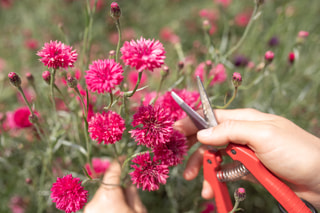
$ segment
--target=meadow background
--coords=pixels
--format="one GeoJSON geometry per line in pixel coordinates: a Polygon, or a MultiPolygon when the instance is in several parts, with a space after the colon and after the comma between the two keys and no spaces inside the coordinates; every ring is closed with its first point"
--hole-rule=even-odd
{"type": "MultiPolygon", "coordinates": [[[[80,59],[75,66],[84,74],[92,60],[107,58],[110,50],[115,50],[117,42],[117,30],[109,13],[109,7],[112,1],[97,1],[96,11],[92,15],[93,20],[92,25],[90,48],[83,49],[83,39],[86,27],[90,25],[90,18],[86,11],[86,0],[50,0],[42,1],[30,0],[26,1],[0,0],[0,110],[1,114],[0,145],[0,212],[12,212],[12,198],[17,196],[24,212],[35,212],[37,204],[35,191],[41,169],[42,155],[46,145],[40,143],[30,129],[9,130],[2,127],[5,122],[5,114],[25,105],[18,94],[17,90],[10,85],[7,76],[8,72],[16,72],[21,76],[24,90],[30,90],[30,97],[34,96],[25,76],[28,71],[33,74],[41,99],[35,106],[42,105],[44,118],[51,114],[49,90],[41,75],[45,68],[39,61],[36,52],[40,50],[45,42],[52,40],[58,40],[76,48],[80,59]],[[32,183],[25,183],[28,178],[33,179],[32,183]]],[[[242,45],[228,57],[225,63],[227,79],[224,83],[215,85],[209,88],[212,99],[216,105],[223,105],[225,96],[229,97],[232,92],[232,72],[242,73],[243,81],[236,98],[228,108],[238,108],[251,107],[265,112],[277,114],[288,118],[303,128],[320,137],[320,62],[319,58],[320,48],[320,2],[316,0],[302,1],[297,0],[283,1],[266,0],[260,9],[261,13],[254,22],[242,45]],[[264,60],[264,53],[271,49],[275,55],[273,62],[264,71],[258,68],[264,60]],[[302,30],[310,33],[303,42],[297,43],[297,34],[302,30]],[[295,61],[290,64],[287,57],[290,52],[295,52],[295,61]]],[[[208,36],[203,29],[203,20],[208,20],[212,26],[210,40],[218,52],[223,54],[233,47],[241,37],[254,6],[254,0],[230,0],[230,4],[224,7],[216,1],[210,0],[195,1],[191,0],[161,0],[157,1],[139,0],[118,0],[122,13],[120,20],[123,34],[123,41],[141,38],[153,38],[162,42],[167,53],[165,62],[171,73],[162,87],[163,92],[175,84],[179,61],[184,61],[183,75],[190,80],[177,86],[191,90],[196,88],[192,76],[197,66],[208,59],[215,61],[208,52],[208,36]],[[176,35],[180,42],[170,40],[172,33],[176,35]]],[[[183,170],[183,166],[173,170],[166,186],[155,192],[141,192],[141,196],[150,212],[162,212],[169,209],[173,212],[199,212],[203,201],[200,197],[201,177],[191,182],[184,181],[180,176],[183,170]]],[[[275,201],[261,186],[240,181],[230,184],[230,193],[239,186],[247,188],[247,199],[240,205],[246,212],[279,212],[275,201]]],[[[53,165],[62,171],[53,174],[58,175],[67,171],[74,171],[81,177],[81,167],[85,164],[85,160],[73,147],[63,146],[55,153],[53,165]]],[[[70,122],[76,122],[81,126],[81,113],[71,113],[61,110],[59,115],[70,122]]],[[[70,134],[78,134],[80,139],[84,137],[80,127],[70,132],[59,129],[50,129],[60,137],[71,138],[70,134]]],[[[149,73],[147,84],[151,90],[157,88],[157,74],[149,73]]],[[[110,151],[94,147],[97,157],[110,156],[110,151]]],[[[57,212],[50,199],[46,199],[47,207],[46,212],[57,212]]],[[[56,177],[47,177],[47,189],[56,177]]],[[[75,111],[82,109],[74,101],[71,105],[75,111]]],[[[91,197],[97,186],[89,186],[91,197]]],[[[60,88],[64,94],[69,94],[67,87],[60,88]]],[[[47,191],[42,191],[45,198],[47,191]]]]}

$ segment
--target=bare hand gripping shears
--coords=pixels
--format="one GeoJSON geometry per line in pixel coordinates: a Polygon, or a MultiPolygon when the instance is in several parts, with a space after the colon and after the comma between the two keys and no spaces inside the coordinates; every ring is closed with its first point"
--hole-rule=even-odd
{"type": "MultiPolygon", "coordinates": [[[[225,147],[227,148],[220,149],[212,147],[205,151],[203,158],[203,167],[204,179],[209,182],[215,194],[215,199],[218,213],[227,213],[233,209],[233,207],[226,183],[228,181],[234,181],[250,173],[260,182],[279,203],[279,207],[282,212],[297,213],[303,213],[318,212],[311,204],[306,201],[301,199],[285,184],[281,180],[268,170],[256,156],[254,152],[247,146],[230,143],[225,147]],[[222,157],[222,153],[225,153],[231,157],[234,161],[238,161],[238,165],[230,169],[221,169],[221,165],[223,161],[222,157]]],[[[176,93],[172,91],[171,94],[173,98],[187,114],[199,130],[211,127],[218,125],[214,112],[211,107],[210,101],[199,77],[197,77],[197,82],[203,109],[204,118],[197,113],[180,98],[176,93]]]]}

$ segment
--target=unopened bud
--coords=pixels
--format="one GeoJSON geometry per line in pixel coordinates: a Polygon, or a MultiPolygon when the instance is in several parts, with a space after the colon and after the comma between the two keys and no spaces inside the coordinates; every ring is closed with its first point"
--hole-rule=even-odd
{"type": "Polygon", "coordinates": [[[16,87],[20,87],[21,85],[21,79],[18,74],[17,74],[14,72],[10,72],[8,75],[9,79],[11,84],[16,87]]]}
{"type": "Polygon", "coordinates": [[[31,185],[33,181],[32,180],[31,178],[26,178],[25,180],[26,184],[31,185]]]}
{"type": "Polygon", "coordinates": [[[306,39],[309,35],[309,32],[305,31],[300,31],[297,36],[296,41],[299,45],[300,44],[304,43],[306,39]]]}
{"type": "Polygon", "coordinates": [[[239,188],[234,192],[234,196],[235,200],[239,201],[240,202],[245,200],[246,196],[246,192],[244,188],[239,188]]]}
{"type": "Polygon", "coordinates": [[[109,53],[109,59],[114,59],[116,54],[116,51],[114,50],[110,50],[109,53]]]}
{"type": "Polygon", "coordinates": [[[291,51],[288,55],[288,62],[291,64],[293,64],[295,60],[295,54],[292,52],[291,51]]]}
{"type": "Polygon", "coordinates": [[[209,31],[211,27],[210,24],[211,23],[207,20],[204,20],[202,24],[203,28],[205,31],[209,31]]]}
{"type": "Polygon", "coordinates": [[[67,83],[70,88],[76,88],[78,83],[76,79],[74,77],[70,76],[67,78],[67,83]]]}
{"type": "Polygon", "coordinates": [[[274,53],[271,51],[267,51],[265,54],[265,60],[267,64],[271,63],[273,61],[274,57],[274,53]]]}
{"type": "Polygon", "coordinates": [[[51,78],[51,73],[49,71],[45,71],[42,73],[42,77],[44,81],[48,84],[50,84],[51,78]]]}
{"type": "Polygon", "coordinates": [[[30,123],[32,123],[33,124],[38,122],[38,118],[37,115],[35,115],[34,113],[29,115],[29,119],[30,123]]]}
{"type": "Polygon", "coordinates": [[[121,11],[119,6],[118,3],[114,2],[111,3],[110,13],[113,19],[114,18],[116,20],[118,20],[119,19],[121,15],[121,11]]]}
{"type": "Polygon", "coordinates": [[[163,66],[163,76],[167,76],[168,75],[170,70],[168,66],[164,65],[166,66],[163,66]]]}
{"type": "Polygon", "coordinates": [[[179,61],[178,64],[178,69],[181,70],[184,68],[184,62],[183,61],[179,61]]]}
{"type": "Polygon", "coordinates": [[[236,86],[236,88],[240,86],[242,82],[242,77],[240,73],[236,72],[234,72],[232,77],[232,81],[235,88],[236,86]]]}
{"type": "Polygon", "coordinates": [[[260,6],[263,4],[264,4],[264,0],[255,0],[257,5],[260,6]]]}
{"type": "Polygon", "coordinates": [[[212,61],[211,60],[207,60],[205,63],[207,68],[210,69],[211,69],[212,65],[212,61]]]}
{"type": "Polygon", "coordinates": [[[25,75],[29,83],[32,84],[34,83],[34,76],[29,72],[27,72],[26,75],[25,75]]]}

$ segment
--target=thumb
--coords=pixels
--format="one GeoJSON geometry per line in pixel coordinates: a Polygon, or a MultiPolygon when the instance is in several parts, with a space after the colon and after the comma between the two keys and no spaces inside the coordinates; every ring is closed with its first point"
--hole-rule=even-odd
{"type": "Polygon", "coordinates": [[[127,202],[130,208],[134,210],[134,212],[139,213],[147,213],[147,210],[143,204],[139,196],[138,191],[136,187],[137,186],[131,185],[126,188],[125,189],[125,194],[127,202]]]}
{"type": "Polygon", "coordinates": [[[267,125],[265,123],[270,121],[254,121],[232,120],[227,120],[214,127],[198,131],[197,136],[198,139],[201,143],[214,146],[222,146],[226,145],[230,142],[243,145],[247,145],[255,151],[261,150],[263,144],[262,143],[267,133],[266,129],[267,125]]]}

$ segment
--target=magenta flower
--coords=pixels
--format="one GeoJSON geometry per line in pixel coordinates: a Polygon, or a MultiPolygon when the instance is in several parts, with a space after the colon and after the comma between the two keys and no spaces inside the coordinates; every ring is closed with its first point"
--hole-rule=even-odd
{"type": "MultiPolygon", "coordinates": [[[[216,66],[212,66],[210,69],[209,73],[209,77],[212,78],[210,85],[212,86],[218,83],[222,83],[226,80],[227,76],[225,68],[223,64],[217,64],[216,66]]],[[[198,65],[195,71],[194,76],[199,76],[202,81],[204,81],[204,75],[206,71],[206,67],[207,65],[203,62],[198,65]]]]}
{"type": "MultiPolygon", "coordinates": [[[[160,107],[164,109],[169,112],[170,115],[173,120],[176,121],[186,116],[186,114],[181,108],[174,100],[171,95],[171,92],[166,92],[164,95],[159,97],[155,104],[155,105],[160,107]]],[[[175,92],[191,107],[196,110],[197,109],[199,105],[197,106],[195,105],[200,96],[198,92],[191,92],[184,89],[182,90],[172,90],[175,92]]]]}
{"type": "Polygon", "coordinates": [[[139,107],[138,111],[133,115],[133,120],[132,124],[135,128],[135,126],[142,125],[142,127],[139,127],[130,131],[132,137],[137,141],[138,145],[144,145],[148,147],[153,147],[158,145],[163,144],[169,141],[173,130],[173,121],[168,113],[164,108],[160,107],[154,107],[149,105],[147,106],[143,106],[139,107]]]}
{"type": "Polygon", "coordinates": [[[161,164],[164,164],[170,166],[175,166],[182,163],[184,156],[187,155],[187,140],[185,136],[179,132],[175,130],[174,131],[170,139],[170,141],[163,145],[154,147],[153,151],[154,153],[154,160],[157,161],[161,161],[161,164]]]}
{"type": "Polygon", "coordinates": [[[123,132],[125,129],[125,123],[121,116],[115,112],[111,111],[107,111],[109,112],[103,112],[102,114],[98,113],[97,113],[93,116],[92,117],[88,124],[89,124],[88,130],[92,139],[97,141],[99,144],[102,142],[105,144],[113,144],[118,141],[121,140],[123,132]]]}
{"type": "Polygon", "coordinates": [[[29,120],[30,112],[28,108],[29,107],[22,107],[15,110],[13,115],[13,119],[16,126],[16,127],[21,128],[26,128],[32,126],[32,124],[29,120]]]}
{"type": "Polygon", "coordinates": [[[135,169],[134,170],[133,172],[129,173],[131,177],[132,182],[137,185],[137,188],[142,188],[142,190],[154,191],[159,189],[160,184],[166,184],[166,180],[168,177],[169,170],[167,165],[160,164],[152,160],[151,161],[150,155],[149,153],[145,153],[137,156],[131,161],[134,163],[139,165],[131,165],[131,167],[135,169]]]}
{"type": "Polygon", "coordinates": [[[85,164],[85,168],[88,174],[91,178],[97,178],[104,174],[106,171],[110,166],[110,161],[107,159],[96,158],[92,158],[92,167],[94,168],[91,168],[89,163],[87,163],[85,164]]]}
{"type": "Polygon", "coordinates": [[[86,203],[87,203],[88,191],[84,190],[84,189],[81,185],[81,183],[80,178],[73,178],[71,174],[70,174],[60,178],[58,177],[56,182],[52,184],[51,193],[51,197],[52,201],[56,203],[56,208],[57,208],[66,212],[67,213],[75,212],[83,208],[86,203]]]}
{"type": "Polygon", "coordinates": [[[76,50],[72,50],[72,47],[69,46],[57,41],[50,41],[50,43],[45,43],[43,48],[39,51],[38,50],[37,55],[41,57],[40,60],[43,64],[49,68],[55,68],[53,69],[64,68],[73,67],[78,55],[76,52],[76,50]]]}
{"type": "Polygon", "coordinates": [[[165,51],[163,45],[157,40],[158,41],[150,40],[151,39],[146,40],[146,39],[141,37],[140,40],[134,41],[135,40],[129,41],[131,42],[126,41],[121,49],[122,56],[121,58],[124,62],[125,64],[137,69],[140,72],[144,70],[147,70],[152,71],[156,68],[160,68],[163,63],[164,65],[165,55],[165,51]]]}
{"type": "Polygon", "coordinates": [[[97,91],[99,93],[109,92],[109,93],[114,89],[116,85],[118,85],[122,82],[123,78],[123,74],[122,76],[123,71],[122,66],[114,60],[112,59],[104,59],[106,60],[101,60],[93,61],[91,65],[89,65],[89,70],[85,72],[88,74],[85,77],[89,90],[93,92],[97,91]]]}

